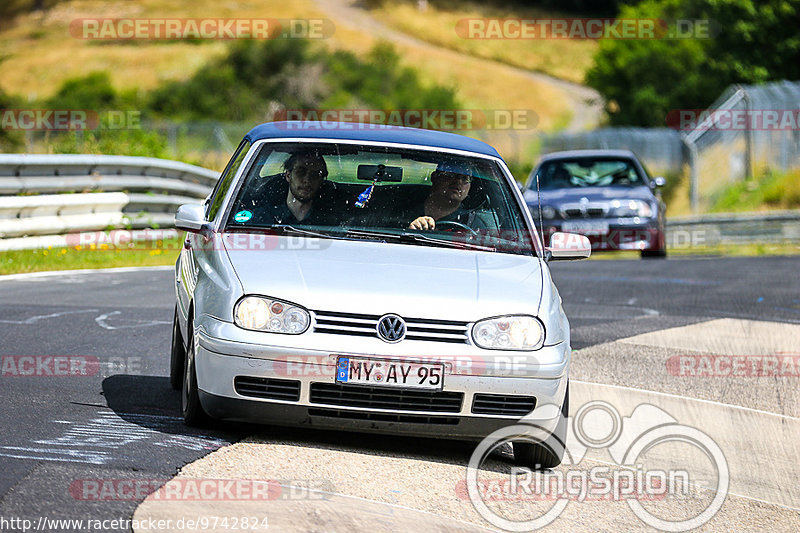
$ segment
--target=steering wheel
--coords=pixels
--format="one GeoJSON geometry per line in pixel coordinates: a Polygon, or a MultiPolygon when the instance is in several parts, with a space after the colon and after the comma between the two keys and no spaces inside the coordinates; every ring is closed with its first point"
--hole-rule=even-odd
{"type": "Polygon", "coordinates": [[[437,222],[436,223],[435,229],[439,230],[441,225],[449,225],[455,228],[461,229],[465,230],[470,233],[475,237],[479,236],[478,232],[472,228],[462,223],[454,221],[449,221],[446,220],[437,222]]]}

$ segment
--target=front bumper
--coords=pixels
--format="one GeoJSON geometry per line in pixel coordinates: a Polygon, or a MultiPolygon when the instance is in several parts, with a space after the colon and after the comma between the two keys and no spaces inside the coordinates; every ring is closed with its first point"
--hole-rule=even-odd
{"type": "MultiPolygon", "coordinates": [[[[312,400],[311,389],[314,383],[335,384],[336,354],[399,358],[397,353],[358,353],[339,349],[324,351],[245,343],[229,339],[241,329],[204,315],[197,320],[196,369],[201,405],[211,416],[222,419],[291,426],[308,426],[317,428],[464,439],[479,439],[500,428],[518,423],[521,417],[478,414],[472,412],[475,393],[517,396],[532,396],[536,398],[536,407],[524,420],[531,425],[530,436],[544,440],[555,427],[565,393],[569,363],[569,348],[564,342],[521,357],[519,352],[507,360],[471,346],[464,347],[482,355],[446,357],[413,355],[412,359],[444,362],[444,392],[462,393],[463,397],[458,411],[390,409],[326,403],[312,400]],[[299,382],[299,398],[295,401],[268,399],[239,394],[235,385],[236,377],[276,379],[299,382]]],[[[343,345],[348,336],[328,334],[331,346],[343,345]]],[[[252,339],[249,331],[245,336],[252,339]]]]}
{"type": "MultiPolygon", "coordinates": [[[[589,231],[585,232],[569,230],[569,232],[585,235],[589,240],[594,251],[633,250],[638,251],[642,250],[651,251],[664,249],[665,237],[657,223],[648,221],[644,223],[626,223],[622,224],[611,222],[608,226],[608,231],[596,232],[589,231]]],[[[554,232],[565,231],[561,229],[564,221],[558,220],[545,220],[543,223],[545,230],[546,243],[554,232]]],[[[590,219],[594,220],[604,220],[602,219],[590,219]]]]}

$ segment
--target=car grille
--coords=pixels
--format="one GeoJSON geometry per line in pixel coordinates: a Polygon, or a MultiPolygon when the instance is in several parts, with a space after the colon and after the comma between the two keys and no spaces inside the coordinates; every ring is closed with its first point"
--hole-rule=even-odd
{"type": "MultiPolygon", "coordinates": [[[[320,311],[315,311],[316,320],[314,331],[318,333],[324,333],[357,336],[373,337],[377,338],[377,324],[382,315],[373,315],[320,311]]],[[[406,325],[406,334],[405,339],[455,343],[468,343],[467,322],[411,318],[404,318],[406,325]]]]}
{"type": "Polygon", "coordinates": [[[507,416],[524,416],[531,412],[536,406],[536,398],[531,396],[504,395],[482,394],[476,394],[473,400],[472,413],[481,414],[507,416]]]}
{"type": "Polygon", "coordinates": [[[412,423],[430,425],[434,424],[441,425],[457,425],[459,422],[459,417],[434,416],[379,413],[356,411],[350,411],[334,409],[310,408],[308,412],[310,416],[316,416],[333,418],[387,422],[412,423]]]}
{"type": "Polygon", "coordinates": [[[319,383],[312,383],[310,390],[310,403],[385,410],[397,410],[456,413],[460,411],[463,399],[463,393],[453,392],[396,389],[381,387],[319,383]]]}
{"type": "Polygon", "coordinates": [[[606,206],[602,205],[591,204],[584,206],[573,205],[567,206],[563,206],[561,210],[562,216],[565,218],[602,218],[606,216],[608,210],[606,206]]]}
{"type": "Polygon", "coordinates": [[[240,376],[236,376],[234,380],[234,387],[236,392],[242,396],[246,396],[267,399],[290,401],[299,401],[300,395],[300,381],[240,376]]]}

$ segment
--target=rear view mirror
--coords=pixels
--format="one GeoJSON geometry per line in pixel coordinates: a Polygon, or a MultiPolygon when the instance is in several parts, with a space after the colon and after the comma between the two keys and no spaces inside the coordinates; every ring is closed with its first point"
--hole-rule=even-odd
{"type": "Polygon", "coordinates": [[[204,230],[206,226],[205,214],[203,205],[195,204],[184,204],[179,207],[175,217],[175,224],[176,228],[186,231],[198,233],[204,230]]]}
{"type": "Polygon", "coordinates": [[[666,182],[666,178],[659,176],[654,178],[652,182],[654,186],[654,187],[659,188],[665,186],[666,182]]]}
{"type": "Polygon", "coordinates": [[[591,254],[591,245],[589,240],[586,236],[572,233],[554,232],[551,237],[550,245],[546,250],[549,254],[551,260],[575,260],[588,258],[591,254]]]}
{"type": "Polygon", "coordinates": [[[403,167],[379,165],[359,164],[357,170],[357,178],[360,180],[364,180],[380,182],[402,182],[403,167]]]}

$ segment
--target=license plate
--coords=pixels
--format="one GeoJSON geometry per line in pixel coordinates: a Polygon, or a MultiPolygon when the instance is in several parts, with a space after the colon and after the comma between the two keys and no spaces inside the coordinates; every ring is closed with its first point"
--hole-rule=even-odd
{"type": "Polygon", "coordinates": [[[374,359],[359,357],[340,356],[337,360],[336,382],[352,384],[435,390],[441,390],[443,386],[444,369],[442,363],[421,363],[392,360],[374,359]]]}
{"type": "Polygon", "coordinates": [[[566,221],[562,223],[561,230],[565,232],[573,232],[583,234],[606,234],[609,230],[609,225],[607,222],[597,221],[566,221]]]}

